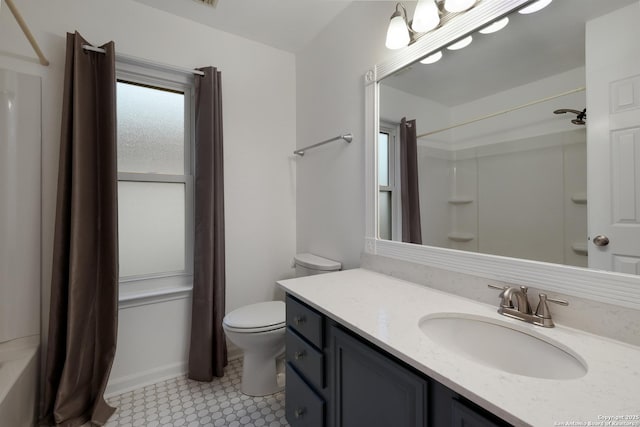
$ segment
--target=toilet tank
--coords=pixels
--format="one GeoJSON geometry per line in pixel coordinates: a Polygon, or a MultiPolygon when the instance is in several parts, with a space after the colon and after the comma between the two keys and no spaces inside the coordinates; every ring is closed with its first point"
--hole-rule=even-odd
{"type": "Polygon", "coordinates": [[[296,272],[296,277],[300,277],[337,271],[341,270],[341,263],[339,262],[308,253],[295,254],[294,260],[296,272]]]}

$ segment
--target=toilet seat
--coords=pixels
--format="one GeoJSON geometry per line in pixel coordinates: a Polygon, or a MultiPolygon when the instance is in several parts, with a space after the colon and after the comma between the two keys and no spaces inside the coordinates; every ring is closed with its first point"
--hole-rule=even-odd
{"type": "Polygon", "coordinates": [[[233,332],[240,333],[251,334],[274,331],[279,329],[283,329],[287,326],[285,323],[263,327],[255,328],[236,328],[229,326],[223,322],[223,328],[228,331],[233,332]]]}
{"type": "Polygon", "coordinates": [[[286,325],[286,311],[284,302],[280,301],[270,301],[244,306],[232,311],[225,316],[223,320],[223,327],[227,330],[239,333],[255,333],[266,332],[284,328],[286,325]]]}

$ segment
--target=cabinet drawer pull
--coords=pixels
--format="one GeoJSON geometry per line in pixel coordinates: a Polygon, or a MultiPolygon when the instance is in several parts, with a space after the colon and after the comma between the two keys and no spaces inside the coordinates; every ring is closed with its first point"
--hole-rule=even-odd
{"type": "Polygon", "coordinates": [[[300,325],[306,321],[305,317],[301,315],[299,315],[294,317],[294,321],[296,325],[300,325]]]}
{"type": "Polygon", "coordinates": [[[303,350],[299,351],[296,351],[294,354],[294,356],[295,360],[299,360],[304,358],[306,356],[306,352],[303,350]]]}
{"type": "Polygon", "coordinates": [[[301,408],[299,408],[295,409],[294,414],[295,418],[299,419],[303,417],[306,411],[307,410],[303,407],[301,408]]]}

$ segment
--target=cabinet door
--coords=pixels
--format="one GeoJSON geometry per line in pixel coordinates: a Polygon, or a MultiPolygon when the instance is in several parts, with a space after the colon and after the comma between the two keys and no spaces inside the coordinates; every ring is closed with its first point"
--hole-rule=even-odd
{"type": "Polygon", "coordinates": [[[331,371],[332,379],[331,383],[334,408],[332,412],[334,417],[335,427],[419,427],[424,427],[427,423],[427,381],[333,325],[329,332],[332,364],[331,371]]]}
{"type": "Polygon", "coordinates": [[[451,413],[451,427],[499,427],[503,425],[497,423],[480,413],[455,400],[452,400],[451,413]]]}

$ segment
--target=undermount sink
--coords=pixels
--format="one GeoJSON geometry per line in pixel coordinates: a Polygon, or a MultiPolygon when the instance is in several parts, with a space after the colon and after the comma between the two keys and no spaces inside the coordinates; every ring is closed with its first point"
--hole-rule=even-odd
{"type": "Polygon", "coordinates": [[[456,313],[440,313],[423,317],[419,322],[419,328],[430,339],[449,350],[474,361],[510,373],[532,377],[550,379],[573,379],[583,377],[587,371],[586,365],[579,357],[562,348],[562,345],[546,338],[516,329],[510,324],[486,317],[456,313]]]}

